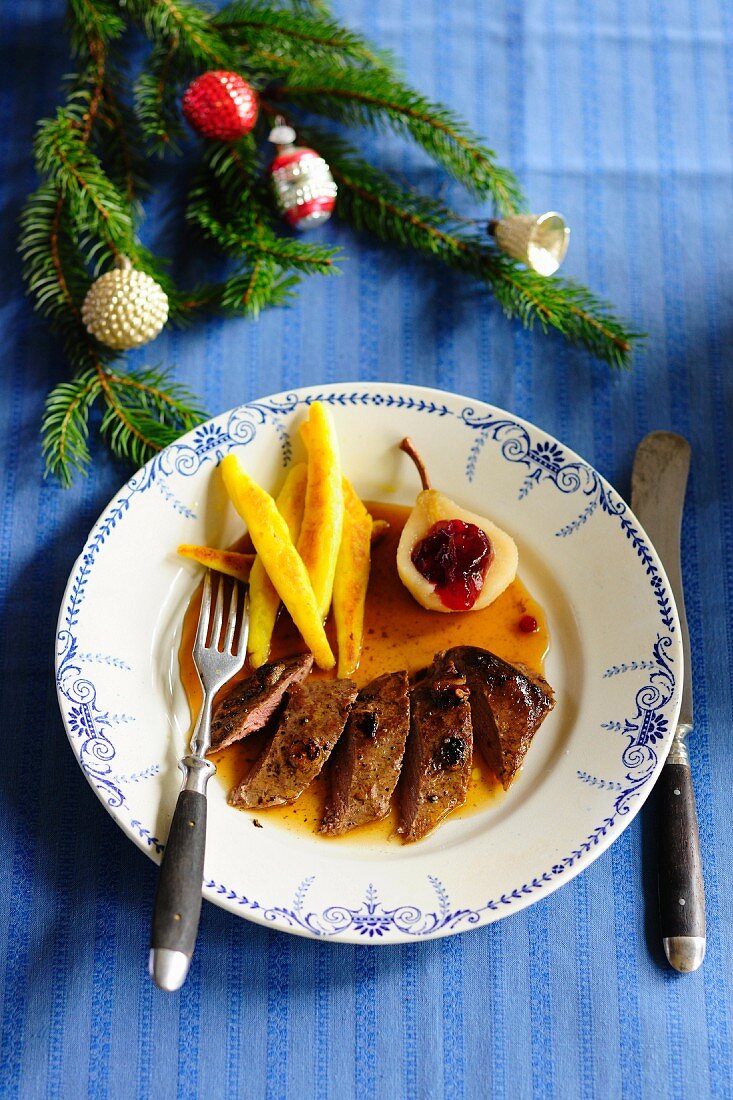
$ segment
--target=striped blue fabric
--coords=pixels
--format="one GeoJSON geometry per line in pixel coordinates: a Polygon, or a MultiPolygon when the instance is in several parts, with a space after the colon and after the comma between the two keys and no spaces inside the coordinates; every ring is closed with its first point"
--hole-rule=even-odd
{"type": "MultiPolygon", "coordinates": [[[[100,452],[92,476],[65,492],[43,478],[37,433],[44,394],[65,370],[56,346],[23,300],[13,242],[19,206],[34,182],[29,150],[36,118],[52,110],[67,59],[60,0],[5,0],[0,6],[0,204],[1,439],[0,464],[0,704],[4,761],[0,784],[0,1097],[149,1098],[235,1097],[302,1100],[574,1097],[589,1098],[732,1097],[733,809],[732,759],[733,545],[731,335],[733,331],[733,8],[727,0],[467,0],[461,1],[339,0],[339,14],[403,58],[407,76],[427,94],[453,103],[519,173],[534,208],[565,211],[573,228],[566,273],[592,284],[649,336],[629,373],[613,374],[580,351],[509,325],[481,289],[329,224],[320,236],[346,246],[342,278],[306,281],[294,307],[268,313],[257,323],[211,320],[183,334],[171,332],[132,359],[173,364],[213,412],[295,385],[343,379],[394,380],[440,386],[490,401],[534,421],[582,454],[626,494],[635,442],[651,428],[673,428],[692,439],[694,459],[684,534],[684,566],[697,710],[692,753],[705,863],[709,928],[708,957],[701,972],[682,978],[663,966],[655,914],[651,815],[646,811],[587,872],[543,902],[490,927],[440,941],[381,949],[323,944],[279,935],[205,904],[193,972],[179,996],[153,990],[145,968],[155,868],[119,831],[90,791],[66,745],[50,673],[56,614],[68,572],[94,519],[126,473],[100,452]]],[[[419,154],[392,137],[371,133],[357,138],[378,162],[448,198],[469,216],[487,214],[419,154]]],[[[159,201],[150,203],[144,238],[194,269],[179,243],[166,235],[159,201]]]]}

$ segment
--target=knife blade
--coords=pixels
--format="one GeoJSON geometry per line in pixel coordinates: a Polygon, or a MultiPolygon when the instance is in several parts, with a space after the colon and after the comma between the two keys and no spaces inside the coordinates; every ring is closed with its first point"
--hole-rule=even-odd
{"type": "Polygon", "coordinates": [[[680,972],[692,972],[702,964],[706,945],[705,902],[697,815],[686,738],[693,729],[694,718],[689,635],[685,611],[681,571],[681,538],[684,501],[690,463],[690,445],[684,438],[672,432],[658,431],[646,435],[636,450],[632,473],[631,507],[653,544],[664,566],[678,610],[683,654],[683,687],[679,719],[670,751],[659,778],[657,850],[660,918],[664,949],[670,964],[680,972]]]}

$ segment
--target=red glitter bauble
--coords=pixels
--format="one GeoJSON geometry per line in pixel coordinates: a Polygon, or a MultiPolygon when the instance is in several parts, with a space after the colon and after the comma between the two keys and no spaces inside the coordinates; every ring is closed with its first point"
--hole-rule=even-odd
{"type": "Polygon", "coordinates": [[[235,141],[251,131],[256,121],[258,110],[258,98],[252,87],[237,73],[222,71],[210,71],[201,75],[191,83],[184,94],[182,104],[184,115],[195,130],[206,138],[223,141],[235,141]]]}

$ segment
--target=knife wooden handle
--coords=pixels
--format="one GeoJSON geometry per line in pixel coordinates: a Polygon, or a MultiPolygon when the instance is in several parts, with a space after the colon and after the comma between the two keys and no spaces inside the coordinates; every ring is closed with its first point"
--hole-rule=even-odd
{"type": "Polygon", "coordinates": [[[183,789],[179,795],[160,869],[152,923],[151,948],[181,952],[190,959],[196,942],[202,901],[202,889],[207,817],[207,796],[197,791],[183,789]]]}
{"type": "Polygon", "coordinates": [[[658,865],[660,920],[665,951],[671,964],[675,969],[685,972],[696,970],[704,958],[706,929],[704,893],[698,824],[693,786],[689,763],[667,762],[664,766],[659,780],[658,831],[658,865]]]}

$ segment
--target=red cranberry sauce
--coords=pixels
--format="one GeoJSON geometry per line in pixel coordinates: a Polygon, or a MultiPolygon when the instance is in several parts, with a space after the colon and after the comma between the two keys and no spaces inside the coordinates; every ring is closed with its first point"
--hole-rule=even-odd
{"type": "Polygon", "coordinates": [[[413,563],[420,574],[435,585],[435,590],[444,605],[451,610],[468,610],[472,608],[482,589],[486,573],[494,557],[493,547],[487,534],[476,525],[456,519],[437,521],[414,548],[411,557],[413,563]]]}

